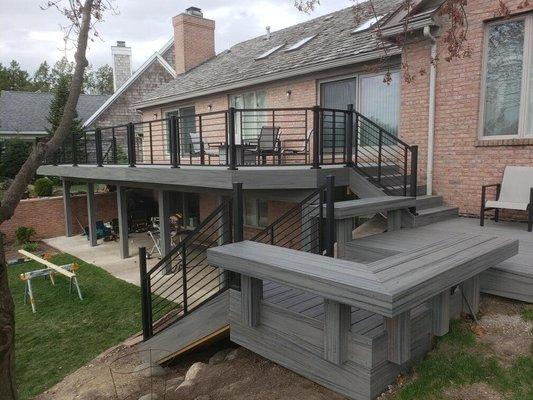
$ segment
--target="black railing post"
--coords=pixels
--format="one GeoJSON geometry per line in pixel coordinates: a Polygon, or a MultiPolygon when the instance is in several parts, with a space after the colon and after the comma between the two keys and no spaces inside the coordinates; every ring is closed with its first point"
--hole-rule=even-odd
{"type": "Polygon", "coordinates": [[[355,139],[354,148],[354,157],[353,155],[354,162],[354,166],[357,167],[358,163],[358,159],[359,153],[358,155],[359,149],[359,126],[360,122],[359,115],[356,111],[355,114],[355,134],[354,141],[355,139]]]}
{"type": "Polygon", "coordinates": [[[103,165],[103,158],[102,137],[102,133],[100,128],[96,128],[95,133],[95,144],[96,158],[96,162],[98,167],[102,167],[103,165]]]}
{"type": "Polygon", "coordinates": [[[186,241],[183,241],[182,244],[181,248],[182,256],[182,287],[183,303],[182,301],[183,313],[185,315],[187,315],[188,311],[188,297],[187,299],[188,293],[187,270],[187,266],[186,253],[187,253],[185,245],[186,241]]]}
{"type": "Polygon", "coordinates": [[[77,143],[76,139],[77,139],[75,131],[74,133],[73,131],[71,135],[72,139],[72,164],[73,166],[77,166],[78,165],[77,160],[77,143]]]}
{"type": "Polygon", "coordinates": [[[117,144],[115,132],[115,127],[112,127],[112,162],[113,164],[117,164],[117,144]]]}
{"type": "MultiPolygon", "coordinates": [[[[410,197],[417,197],[417,187],[418,153],[418,146],[414,145],[415,146],[410,146],[411,154],[411,159],[410,182],[410,197]]],[[[414,213],[416,213],[416,206],[410,210],[414,213]]]]}
{"type": "Polygon", "coordinates": [[[129,167],[135,167],[136,162],[135,141],[135,131],[134,124],[130,122],[127,126],[127,139],[128,153],[128,157],[129,167]]]}
{"type": "Polygon", "coordinates": [[[171,168],[179,168],[179,160],[178,155],[179,151],[178,126],[178,118],[174,115],[170,117],[170,148],[171,168]]]}
{"type": "Polygon", "coordinates": [[[228,127],[227,125],[228,133],[227,135],[228,139],[228,147],[226,151],[229,152],[229,170],[237,170],[236,164],[237,152],[235,138],[236,131],[235,130],[235,107],[230,107],[228,111],[228,127]]]}
{"type": "Polygon", "coordinates": [[[381,128],[379,129],[378,144],[378,158],[377,175],[378,183],[381,184],[382,176],[382,162],[383,132],[381,128]]]}
{"type": "Polygon", "coordinates": [[[354,127],[353,122],[353,113],[354,109],[353,104],[349,104],[347,107],[345,134],[346,143],[345,148],[346,156],[345,154],[346,167],[353,167],[354,163],[353,162],[353,131],[354,127]]]}
{"type": "Polygon", "coordinates": [[[335,191],[334,176],[330,175],[326,177],[326,212],[325,235],[325,244],[326,256],[334,257],[335,230],[334,207],[334,189],[335,191]]]}
{"type": "Polygon", "coordinates": [[[313,141],[312,152],[313,150],[312,159],[312,169],[320,169],[319,153],[320,137],[321,137],[320,126],[320,106],[314,106],[312,110],[313,112],[313,141]]]}
{"type": "Polygon", "coordinates": [[[147,340],[153,335],[152,316],[150,277],[147,273],[146,254],[146,248],[142,246],[139,250],[140,281],[141,287],[141,301],[142,323],[143,340],[147,340]]]}

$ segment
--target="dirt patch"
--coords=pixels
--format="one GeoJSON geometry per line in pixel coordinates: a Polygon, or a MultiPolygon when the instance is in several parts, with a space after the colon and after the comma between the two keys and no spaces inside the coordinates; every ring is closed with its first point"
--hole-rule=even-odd
{"type": "Polygon", "coordinates": [[[495,296],[489,295],[482,295],[481,300],[480,309],[480,313],[485,316],[492,315],[513,315],[520,314],[526,309],[533,309],[533,304],[524,303],[524,302],[510,300],[495,296]]]}
{"type": "MultiPolygon", "coordinates": [[[[9,262],[13,260],[21,259],[24,257],[17,251],[23,247],[15,243],[5,244],[6,260],[9,262]]],[[[52,247],[41,241],[36,242],[38,247],[35,251],[31,252],[35,254],[40,255],[47,253],[50,254],[57,254],[58,250],[52,247]]]]}
{"type": "Polygon", "coordinates": [[[477,400],[481,399],[486,400],[503,400],[502,396],[488,385],[483,383],[475,383],[475,384],[454,388],[446,389],[444,392],[444,398],[451,400],[477,400]]]}
{"type": "Polygon", "coordinates": [[[533,342],[532,324],[522,319],[520,315],[512,315],[490,314],[482,317],[479,321],[480,326],[484,329],[485,334],[479,338],[481,343],[486,343],[490,344],[495,354],[500,361],[505,364],[509,364],[517,358],[521,356],[526,356],[530,354],[530,349],[533,342]]]}

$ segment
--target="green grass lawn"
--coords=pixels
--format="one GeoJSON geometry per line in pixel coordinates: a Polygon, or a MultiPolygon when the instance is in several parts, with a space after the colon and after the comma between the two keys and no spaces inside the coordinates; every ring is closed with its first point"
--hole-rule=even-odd
{"type": "MultiPolygon", "coordinates": [[[[533,348],[528,356],[523,356],[516,359],[511,365],[505,366],[500,363],[487,344],[482,344],[478,342],[468,323],[463,320],[457,320],[452,323],[450,332],[438,340],[436,349],[422,361],[416,364],[414,368],[417,378],[403,387],[393,398],[397,400],[426,400],[442,399],[444,389],[479,383],[484,383],[502,394],[502,398],[512,400],[533,400],[533,348]]],[[[526,311],[522,317],[527,320],[532,320],[531,311],[526,311]]]]}
{"type": "Polygon", "coordinates": [[[69,294],[68,278],[56,276],[56,285],[52,286],[50,281],[43,278],[37,278],[31,281],[36,301],[37,313],[33,315],[30,304],[23,304],[24,283],[18,278],[21,273],[44,267],[35,262],[29,262],[9,267],[9,281],[15,303],[16,333],[16,371],[21,400],[31,398],[57,383],[65,376],[85,364],[106,349],[122,341],[140,330],[140,288],[115,278],[100,268],[83,262],[70,255],[64,254],[55,257],[52,261],[58,264],[76,262],[81,266],[77,273],[84,300],[80,301],[75,293],[69,294]]]}

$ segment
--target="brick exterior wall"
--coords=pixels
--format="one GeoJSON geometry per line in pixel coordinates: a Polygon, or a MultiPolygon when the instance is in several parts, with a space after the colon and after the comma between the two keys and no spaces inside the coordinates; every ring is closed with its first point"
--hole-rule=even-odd
{"type": "Polygon", "coordinates": [[[174,29],[175,61],[175,68],[177,73],[181,74],[197,66],[203,62],[215,56],[215,42],[214,37],[215,21],[183,13],[173,17],[172,21],[174,29]]]}
{"type": "MultiPolygon", "coordinates": [[[[65,235],[65,228],[63,204],[63,199],[60,195],[59,197],[51,197],[22,200],[17,207],[12,218],[1,225],[1,230],[6,236],[7,243],[14,242],[16,238],[15,233],[17,228],[21,226],[30,227],[34,228],[36,232],[35,239],[43,239],[65,235]]],[[[105,222],[117,218],[116,193],[97,193],[95,196],[96,218],[105,222]]],[[[87,204],[86,195],[76,195],[72,197],[73,234],[81,234],[82,230],[76,220],[76,217],[83,226],[87,226],[87,204]]]]}
{"type": "MultiPolygon", "coordinates": [[[[458,206],[462,214],[478,215],[481,195],[481,185],[501,182],[505,166],[510,165],[533,166],[533,143],[527,140],[483,141],[478,140],[480,125],[480,113],[482,78],[484,32],[484,21],[493,19],[498,4],[496,0],[473,0],[468,2],[467,8],[469,27],[468,43],[473,51],[471,57],[450,62],[445,61],[445,46],[440,38],[437,43],[439,56],[437,70],[434,163],[434,193],[442,195],[447,204],[458,206]]],[[[420,166],[421,176],[425,177],[427,153],[427,124],[429,89],[429,76],[417,76],[414,83],[402,83],[401,120],[401,135],[408,143],[420,145],[420,166]]],[[[415,44],[409,47],[405,55],[412,66],[412,71],[417,71],[422,67],[429,71],[429,42],[415,44]]],[[[525,11],[518,9],[519,0],[504,2],[513,13],[525,11]]],[[[525,219],[525,213],[520,216],[525,219]]],[[[533,9],[530,4],[529,11],[533,9]]]]}

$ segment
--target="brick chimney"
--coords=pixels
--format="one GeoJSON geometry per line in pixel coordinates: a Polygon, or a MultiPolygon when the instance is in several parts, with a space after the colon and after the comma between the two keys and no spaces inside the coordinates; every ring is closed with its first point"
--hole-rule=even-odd
{"type": "Polygon", "coordinates": [[[113,81],[114,91],[121,87],[124,82],[129,79],[132,74],[131,59],[132,54],[131,47],[126,47],[125,41],[117,41],[117,45],[111,47],[113,66],[113,81]]]}
{"type": "Polygon", "coordinates": [[[173,17],[175,56],[175,68],[177,74],[181,74],[197,66],[207,60],[215,56],[215,44],[214,37],[215,21],[203,18],[203,14],[200,8],[194,7],[189,7],[185,12],[173,17]]]}

